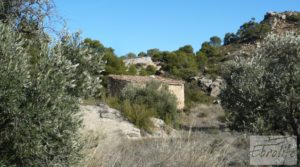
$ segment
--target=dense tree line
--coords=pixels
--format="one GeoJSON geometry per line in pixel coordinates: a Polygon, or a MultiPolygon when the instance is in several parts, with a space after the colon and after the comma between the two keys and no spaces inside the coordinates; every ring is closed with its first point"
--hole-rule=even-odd
{"type": "Polygon", "coordinates": [[[271,27],[270,26],[267,22],[263,22],[259,23],[255,21],[255,18],[253,18],[248,22],[244,23],[237,32],[238,33],[229,33],[225,34],[224,41],[224,45],[242,43],[249,43],[253,42],[257,40],[261,40],[271,31],[271,27]]]}
{"type": "Polygon", "coordinates": [[[223,42],[219,37],[215,36],[211,37],[209,41],[203,42],[199,50],[195,52],[191,45],[186,45],[181,47],[177,50],[173,51],[162,51],[156,48],[147,50],[147,52],[141,52],[137,55],[133,53],[129,53],[124,56],[118,57],[114,52],[112,48],[105,48],[100,42],[96,40],[86,39],[86,43],[99,43],[95,46],[99,50],[105,54],[104,58],[107,62],[106,71],[105,75],[112,74],[146,75],[155,74],[154,69],[143,69],[139,74],[136,66],[125,67],[122,59],[128,58],[145,57],[150,56],[154,62],[159,62],[162,67],[161,70],[165,76],[180,79],[187,80],[191,77],[198,75],[210,75],[213,77],[220,75],[221,70],[220,63],[225,55],[224,50],[222,50],[223,46],[231,44],[250,43],[264,38],[270,30],[270,26],[265,22],[257,23],[254,18],[248,22],[244,23],[236,33],[226,33],[223,42]]]}

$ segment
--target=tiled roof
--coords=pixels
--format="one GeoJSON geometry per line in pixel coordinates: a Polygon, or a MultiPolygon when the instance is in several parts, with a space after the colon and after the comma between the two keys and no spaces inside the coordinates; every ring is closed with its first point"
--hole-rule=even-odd
{"type": "Polygon", "coordinates": [[[156,81],[158,81],[169,84],[182,84],[185,82],[181,80],[176,80],[168,78],[166,78],[158,76],[141,76],[125,75],[109,75],[110,78],[118,80],[122,80],[130,82],[139,83],[146,83],[153,80],[156,81]]]}

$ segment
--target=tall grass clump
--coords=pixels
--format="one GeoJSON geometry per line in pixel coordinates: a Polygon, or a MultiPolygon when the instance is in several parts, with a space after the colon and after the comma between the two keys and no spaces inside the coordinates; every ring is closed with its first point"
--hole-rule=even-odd
{"type": "Polygon", "coordinates": [[[138,104],[131,104],[127,99],[123,104],[122,109],[123,113],[127,119],[139,128],[148,131],[146,132],[151,132],[153,127],[153,123],[151,122],[150,118],[155,116],[155,113],[152,108],[149,108],[144,105],[138,104]]]}

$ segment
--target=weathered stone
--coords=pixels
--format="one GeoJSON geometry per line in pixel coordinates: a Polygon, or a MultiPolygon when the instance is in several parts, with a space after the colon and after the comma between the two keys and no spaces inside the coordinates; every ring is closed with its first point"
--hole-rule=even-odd
{"type": "Polygon", "coordinates": [[[154,127],[159,128],[163,128],[165,126],[165,122],[163,120],[156,118],[153,117],[149,119],[152,121],[152,122],[154,126],[154,127]]]}
{"type": "Polygon", "coordinates": [[[214,97],[218,97],[221,92],[221,87],[223,83],[223,80],[221,78],[217,78],[210,86],[211,92],[210,91],[210,96],[214,97]]]}
{"type": "Polygon", "coordinates": [[[198,81],[200,82],[200,87],[201,85],[202,90],[207,91],[209,90],[210,86],[211,85],[213,81],[210,79],[206,78],[202,78],[198,81]]]}
{"type": "Polygon", "coordinates": [[[144,135],[147,137],[155,137],[153,138],[160,137],[175,137],[176,135],[176,130],[175,130],[169,126],[165,124],[166,123],[162,120],[157,118],[152,117],[151,119],[150,117],[151,122],[152,122],[154,127],[153,127],[151,135],[150,133],[144,135]]]}
{"type": "Polygon", "coordinates": [[[141,138],[141,134],[140,129],[136,128],[133,126],[131,128],[127,128],[129,129],[123,131],[123,134],[128,138],[141,138]]]}
{"type": "Polygon", "coordinates": [[[179,109],[183,109],[184,107],[184,81],[180,80],[176,80],[159,76],[154,76],[156,75],[150,76],[142,76],[122,75],[109,75],[108,80],[108,90],[111,96],[119,96],[121,92],[127,85],[132,84],[136,86],[144,86],[148,83],[152,81],[157,81],[168,85],[169,91],[176,96],[177,100],[177,108],[179,109]]]}
{"type": "Polygon", "coordinates": [[[120,111],[113,109],[104,104],[100,104],[97,106],[90,105],[80,106],[83,118],[84,129],[85,131],[89,131],[93,133],[99,133],[99,132],[103,133],[103,136],[106,136],[107,140],[118,137],[125,137],[131,139],[136,139],[141,138],[141,136],[140,129],[136,128],[133,124],[127,121],[122,116],[120,112],[120,111]]]}
{"type": "Polygon", "coordinates": [[[122,116],[121,112],[115,109],[111,108],[105,104],[102,103],[97,106],[90,105],[80,106],[82,112],[83,118],[84,130],[92,133],[96,133],[101,132],[105,136],[107,140],[117,137],[125,137],[131,139],[139,139],[143,137],[149,138],[164,137],[175,137],[177,131],[167,125],[165,123],[163,120],[156,118],[152,118],[150,119],[154,125],[152,133],[144,133],[142,137],[141,130],[128,121],[122,116]]]}
{"type": "Polygon", "coordinates": [[[216,97],[220,94],[221,90],[220,89],[220,84],[219,86],[218,82],[214,82],[211,86],[211,89],[210,96],[215,97],[216,97]]]}
{"type": "Polygon", "coordinates": [[[213,104],[221,104],[221,100],[215,100],[214,99],[213,104]]]}
{"type": "Polygon", "coordinates": [[[104,104],[100,104],[98,105],[99,107],[99,113],[101,118],[114,119],[119,120],[123,120],[123,118],[120,112],[121,111],[119,111],[115,109],[111,108],[104,104]]]}
{"type": "Polygon", "coordinates": [[[132,58],[124,59],[123,61],[126,66],[135,65],[137,65],[145,68],[145,67],[149,66],[153,66],[157,69],[155,70],[158,70],[162,67],[157,64],[153,62],[151,57],[138,57],[136,58],[132,58]]]}

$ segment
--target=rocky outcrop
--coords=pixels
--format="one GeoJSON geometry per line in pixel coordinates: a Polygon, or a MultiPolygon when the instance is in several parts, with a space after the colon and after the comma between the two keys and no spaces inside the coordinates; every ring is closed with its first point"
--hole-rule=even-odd
{"type": "Polygon", "coordinates": [[[99,106],[98,111],[100,115],[100,118],[112,119],[113,120],[124,121],[124,119],[120,112],[121,111],[119,111],[115,109],[111,108],[105,104],[103,103],[102,103],[97,106],[99,106]]]}
{"type": "Polygon", "coordinates": [[[140,129],[137,128],[132,124],[124,119],[119,111],[111,108],[104,104],[102,104],[98,106],[91,105],[81,106],[80,107],[83,117],[84,130],[96,133],[100,132],[104,134],[107,138],[111,138],[115,136],[127,137],[128,138],[132,139],[141,138],[141,136],[140,129]]]}
{"type": "Polygon", "coordinates": [[[299,22],[295,22],[295,21],[290,19],[290,18],[297,17],[299,14],[299,12],[280,12],[282,13],[274,12],[268,12],[265,16],[263,22],[267,22],[270,25],[272,32],[277,33],[282,33],[287,31],[288,30],[297,31],[297,29],[299,33],[299,26],[298,28],[299,22]]]}
{"type": "Polygon", "coordinates": [[[223,80],[221,78],[217,78],[210,86],[210,91],[211,89],[210,94],[210,96],[214,97],[218,97],[220,95],[221,91],[221,87],[223,83],[223,80]]]}
{"type": "Polygon", "coordinates": [[[136,66],[145,68],[149,66],[151,66],[155,67],[156,70],[158,70],[162,67],[156,63],[153,62],[151,57],[138,57],[136,58],[128,58],[123,60],[124,64],[127,66],[136,65],[136,66]]]}
{"type": "Polygon", "coordinates": [[[213,80],[211,79],[209,79],[205,77],[204,77],[200,79],[199,82],[202,89],[202,90],[209,91],[210,87],[213,82],[213,80]]]}
{"type": "Polygon", "coordinates": [[[145,134],[145,136],[150,137],[158,138],[171,137],[175,137],[176,135],[176,130],[175,130],[169,126],[165,124],[166,123],[162,120],[157,118],[152,117],[154,118],[150,118],[150,119],[153,124],[153,130],[151,134],[145,134]]]}
{"type": "Polygon", "coordinates": [[[84,105],[80,106],[81,114],[82,112],[83,122],[84,126],[82,130],[87,131],[91,133],[102,133],[108,140],[117,137],[124,137],[130,139],[137,139],[147,137],[145,138],[158,137],[171,137],[175,136],[176,132],[175,130],[165,124],[164,121],[157,118],[150,118],[154,126],[152,133],[147,133],[145,132],[141,133],[142,131],[136,127],[122,116],[121,112],[106,105],[106,104],[102,103],[97,106],[93,105],[84,105]]]}
{"type": "Polygon", "coordinates": [[[208,93],[210,96],[214,97],[218,97],[218,96],[221,92],[221,88],[223,84],[224,81],[220,77],[214,80],[204,77],[200,78],[194,78],[196,77],[192,78],[199,81],[198,82],[202,90],[208,93]]]}

